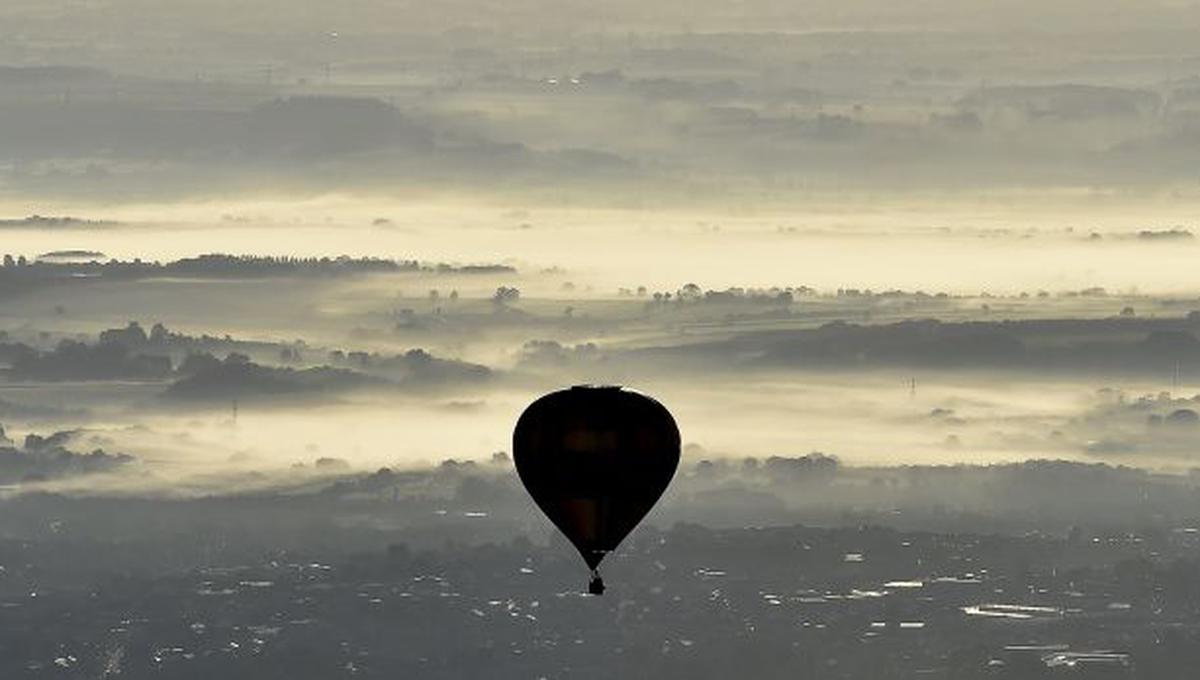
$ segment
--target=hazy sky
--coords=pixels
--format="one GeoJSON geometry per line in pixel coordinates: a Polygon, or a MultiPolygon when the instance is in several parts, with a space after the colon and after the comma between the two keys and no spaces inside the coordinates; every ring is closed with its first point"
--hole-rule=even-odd
{"type": "Polygon", "coordinates": [[[0,131],[0,190],[9,195],[98,194],[108,201],[185,193],[451,190],[644,205],[663,200],[791,201],[846,190],[972,192],[988,189],[1114,188],[1138,193],[1187,190],[1194,181],[1200,113],[1200,55],[1193,40],[1200,8],[1185,2],[690,3],[664,6],[641,3],[306,3],[128,2],[6,3],[0,12],[9,31],[0,48],[0,131]]]}

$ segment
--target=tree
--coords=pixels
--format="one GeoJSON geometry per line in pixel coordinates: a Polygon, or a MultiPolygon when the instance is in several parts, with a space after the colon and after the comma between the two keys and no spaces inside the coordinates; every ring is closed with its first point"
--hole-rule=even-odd
{"type": "Polygon", "coordinates": [[[128,347],[139,347],[145,344],[148,340],[148,336],[138,322],[132,320],[125,328],[115,329],[109,329],[100,333],[99,339],[102,344],[119,344],[128,347]]]}
{"type": "Polygon", "coordinates": [[[504,306],[508,304],[515,303],[520,297],[520,291],[516,287],[500,286],[496,290],[492,297],[492,301],[499,306],[504,306]]]}
{"type": "Polygon", "coordinates": [[[169,337],[168,331],[162,323],[155,323],[152,327],[149,337],[150,342],[158,344],[165,343],[169,337]]]}
{"type": "Polygon", "coordinates": [[[687,283],[677,292],[677,299],[685,301],[691,301],[698,300],[702,295],[702,290],[696,283],[687,283]]]}

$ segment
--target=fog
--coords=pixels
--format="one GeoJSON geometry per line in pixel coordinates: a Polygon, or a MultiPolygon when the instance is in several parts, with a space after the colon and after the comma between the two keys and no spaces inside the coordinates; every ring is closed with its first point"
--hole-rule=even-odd
{"type": "Polygon", "coordinates": [[[1200,210],[1200,4],[1122,0],[991,1],[495,2],[136,0],[0,2],[0,618],[2,678],[705,677],[941,678],[1188,677],[1200,651],[1200,275],[1196,220],[1200,210]],[[583,595],[589,570],[523,486],[513,426],[535,398],[572,385],[623,385],[661,401],[680,428],[681,463],[658,504],[602,563],[609,595],[583,595]]]}
{"type": "MultiPolygon", "coordinates": [[[[136,205],[120,208],[51,203],[61,214],[82,215],[115,222],[46,230],[12,225],[3,230],[7,250],[32,257],[46,252],[79,249],[95,251],[112,258],[169,260],[212,252],[310,257],[331,255],[370,256],[465,264],[506,263],[521,269],[520,281],[551,297],[565,297],[560,286],[568,282],[597,295],[610,295],[625,287],[677,288],[691,281],[716,290],[734,286],[896,289],[972,294],[1078,290],[1097,286],[1122,292],[1187,293],[1196,287],[1193,238],[1155,240],[1142,233],[1186,230],[1195,211],[1193,202],[1103,200],[1089,208],[1084,201],[1046,200],[1041,209],[1020,204],[1021,198],[982,200],[972,205],[952,198],[932,206],[928,200],[851,198],[848,205],[822,203],[785,210],[748,208],[735,210],[530,208],[527,203],[489,204],[454,197],[408,202],[368,195],[289,200],[136,205]],[[532,276],[550,269],[553,276],[532,276]]],[[[9,204],[9,215],[36,214],[38,203],[9,204]]]]}

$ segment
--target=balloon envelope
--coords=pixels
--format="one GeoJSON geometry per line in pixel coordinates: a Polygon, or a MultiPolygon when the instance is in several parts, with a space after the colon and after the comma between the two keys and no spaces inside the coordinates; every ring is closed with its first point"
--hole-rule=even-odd
{"type": "Polygon", "coordinates": [[[538,506],[579,551],[590,568],[595,570],[606,554],[615,549],[653,507],[673,477],[680,458],[680,436],[675,421],[665,407],[651,397],[617,387],[580,386],[545,395],[529,406],[521,416],[514,431],[513,456],[518,475],[538,506]]]}

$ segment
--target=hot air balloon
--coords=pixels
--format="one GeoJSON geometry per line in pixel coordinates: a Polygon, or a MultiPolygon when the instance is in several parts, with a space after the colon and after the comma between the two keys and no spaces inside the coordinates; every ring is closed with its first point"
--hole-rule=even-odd
{"type": "Polygon", "coordinates": [[[646,516],[670,483],[680,459],[680,435],[674,419],[664,406],[648,396],[617,386],[577,386],[543,396],[531,404],[518,419],[513,436],[513,457],[519,477],[539,508],[573,544],[593,573],[588,592],[595,595],[603,594],[604,584],[598,572],[599,564],[646,516]]]}

